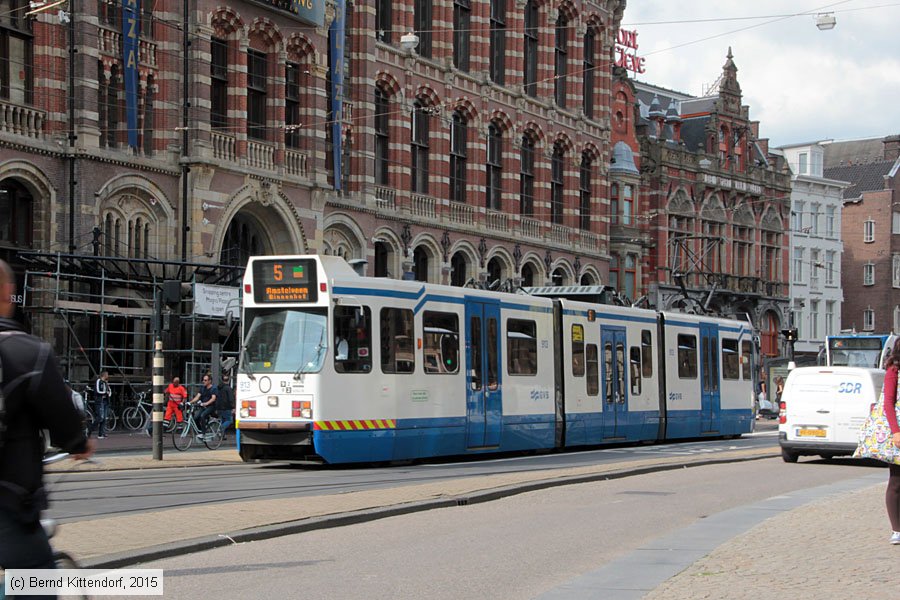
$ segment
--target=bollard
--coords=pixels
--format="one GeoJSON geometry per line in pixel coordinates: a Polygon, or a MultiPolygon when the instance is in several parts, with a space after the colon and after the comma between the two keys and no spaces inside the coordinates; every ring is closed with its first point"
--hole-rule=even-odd
{"type": "Polygon", "coordinates": [[[162,340],[158,338],[155,342],[155,351],[153,356],[152,377],[153,393],[152,416],[153,460],[163,460],[163,445],[162,441],[163,429],[164,407],[164,367],[165,363],[162,350],[163,346],[162,340]]]}

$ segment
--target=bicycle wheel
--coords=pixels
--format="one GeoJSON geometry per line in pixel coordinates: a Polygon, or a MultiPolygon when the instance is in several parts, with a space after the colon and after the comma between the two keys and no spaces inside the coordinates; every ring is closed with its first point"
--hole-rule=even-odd
{"type": "Polygon", "coordinates": [[[117,418],[111,407],[107,411],[107,415],[105,425],[106,431],[110,432],[115,430],[117,422],[117,418]]]}
{"type": "Polygon", "coordinates": [[[123,422],[128,429],[132,431],[137,431],[143,428],[145,421],[143,412],[136,406],[132,406],[127,408],[126,408],[123,414],[123,422]]]}
{"type": "Polygon", "coordinates": [[[177,426],[181,424],[177,422],[174,414],[171,419],[167,421],[164,421],[164,429],[166,433],[171,433],[175,431],[177,426]]]}
{"type": "Polygon", "coordinates": [[[216,419],[210,419],[207,424],[206,431],[207,434],[204,438],[204,443],[208,449],[213,450],[217,449],[222,444],[224,436],[221,427],[221,422],[216,419]]]}
{"type": "Polygon", "coordinates": [[[172,434],[173,444],[177,450],[182,451],[189,449],[193,441],[194,435],[194,431],[189,422],[185,421],[185,422],[177,424],[172,434]]]}
{"type": "MultiPolygon", "coordinates": [[[[81,568],[75,560],[68,553],[60,551],[55,551],[53,555],[56,568],[59,569],[77,569],[81,568]]],[[[74,593],[76,594],[62,594],[57,597],[62,600],[75,599],[88,599],[87,595],[74,593]]]]}

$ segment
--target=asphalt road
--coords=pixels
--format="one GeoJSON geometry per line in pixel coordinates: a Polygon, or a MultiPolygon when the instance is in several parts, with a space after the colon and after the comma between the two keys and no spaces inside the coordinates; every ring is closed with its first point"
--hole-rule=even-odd
{"type": "MultiPolygon", "coordinates": [[[[321,599],[366,598],[428,598],[434,600],[465,598],[533,598],[556,591],[561,585],[710,515],[795,491],[869,475],[878,469],[849,461],[807,461],[799,468],[775,458],[653,473],[621,479],[552,488],[479,504],[417,513],[348,526],[235,545],[139,566],[165,569],[165,594],[167,598],[192,598],[212,595],[219,600],[256,597],[321,599]]],[[[772,553],[785,552],[786,548],[772,547],[772,553]]]]}
{"type": "Polygon", "coordinates": [[[216,467],[55,474],[47,477],[51,500],[49,515],[62,522],[74,521],[171,508],[255,499],[298,497],[403,486],[456,478],[524,471],[539,471],[593,464],[611,464],[654,456],[713,455],[724,450],[770,447],[777,452],[776,431],[768,430],[733,440],[707,440],[683,443],[615,447],[595,450],[554,454],[505,457],[458,462],[440,462],[370,468],[241,464],[216,467]]]}

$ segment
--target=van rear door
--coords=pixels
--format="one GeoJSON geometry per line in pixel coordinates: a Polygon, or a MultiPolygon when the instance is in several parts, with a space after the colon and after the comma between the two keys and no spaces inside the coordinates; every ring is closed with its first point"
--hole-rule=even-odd
{"type": "Polygon", "coordinates": [[[789,378],[789,384],[783,395],[786,405],[788,430],[786,439],[806,441],[833,441],[835,424],[833,399],[836,393],[835,378],[820,373],[818,369],[804,369],[803,372],[793,372],[789,378]]]}

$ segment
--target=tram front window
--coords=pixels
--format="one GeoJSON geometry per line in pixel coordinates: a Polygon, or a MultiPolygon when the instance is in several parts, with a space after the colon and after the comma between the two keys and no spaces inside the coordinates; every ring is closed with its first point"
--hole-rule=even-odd
{"type": "Polygon", "coordinates": [[[254,311],[247,311],[248,327],[241,364],[241,371],[255,373],[289,373],[300,372],[309,373],[321,371],[328,344],[326,311],[305,311],[290,309],[263,309],[254,311]]]}

